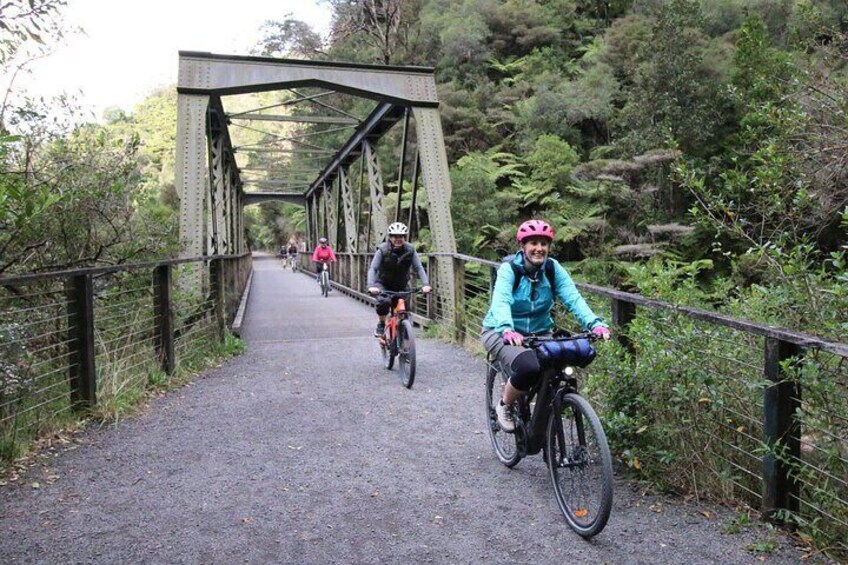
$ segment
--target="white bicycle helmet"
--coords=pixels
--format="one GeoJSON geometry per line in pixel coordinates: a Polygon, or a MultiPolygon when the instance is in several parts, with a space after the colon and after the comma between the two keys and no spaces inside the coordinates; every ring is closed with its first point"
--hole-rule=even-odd
{"type": "Polygon", "coordinates": [[[388,226],[387,231],[388,235],[401,235],[405,236],[408,235],[409,230],[407,226],[400,222],[395,222],[388,226]]]}

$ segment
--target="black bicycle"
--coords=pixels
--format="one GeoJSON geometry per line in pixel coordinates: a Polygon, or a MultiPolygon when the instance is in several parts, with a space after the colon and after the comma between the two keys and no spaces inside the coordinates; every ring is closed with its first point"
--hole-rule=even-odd
{"type": "Polygon", "coordinates": [[[413,294],[421,290],[417,288],[398,292],[383,290],[379,295],[392,298],[391,310],[386,320],[383,336],[379,337],[382,358],[386,369],[392,370],[395,358],[398,358],[401,381],[406,388],[411,388],[414,382],[416,371],[416,359],[415,338],[410,313],[407,308],[407,302],[413,294]]]}
{"type": "Polygon", "coordinates": [[[594,357],[594,350],[590,344],[597,337],[588,332],[572,335],[557,335],[549,337],[526,337],[523,344],[536,350],[543,371],[537,385],[512,406],[516,426],[514,432],[505,432],[499,427],[495,406],[500,401],[506,379],[498,363],[490,355],[486,380],[486,410],[489,435],[497,457],[507,467],[514,467],[523,457],[543,452],[559,507],[569,526],[582,537],[590,538],[603,530],[610,515],[613,496],[613,479],[612,460],[604,431],[599,418],[587,400],[579,394],[573,365],[586,366],[594,357]]]}

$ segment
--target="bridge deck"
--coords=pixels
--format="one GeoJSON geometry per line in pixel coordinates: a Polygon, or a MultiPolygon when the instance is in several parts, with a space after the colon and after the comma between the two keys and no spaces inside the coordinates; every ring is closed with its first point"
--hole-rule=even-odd
{"type": "MultiPolygon", "coordinates": [[[[372,331],[376,319],[370,307],[336,293],[322,299],[316,284],[303,275],[284,271],[277,260],[258,258],[243,331],[248,353],[206,373],[190,385],[156,400],[142,414],[113,427],[87,430],[72,450],[45,451],[25,478],[0,490],[0,562],[139,563],[419,563],[537,562],[542,563],[756,563],[745,547],[769,535],[757,527],[732,536],[723,532],[733,513],[642,493],[636,486],[619,480],[612,517],[605,531],[589,544],[571,532],[561,520],[541,458],[530,457],[509,471],[493,456],[482,421],[483,362],[456,347],[432,340],[419,340],[419,374],[413,390],[403,389],[395,372],[382,369],[372,331]]],[[[796,563],[801,553],[780,537],[781,551],[768,556],[768,563],[796,563]]]]}

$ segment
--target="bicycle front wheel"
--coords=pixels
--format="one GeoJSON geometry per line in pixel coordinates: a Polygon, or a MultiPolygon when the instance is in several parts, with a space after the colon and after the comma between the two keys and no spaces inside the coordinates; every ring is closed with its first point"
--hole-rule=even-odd
{"type": "Polygon", "coordinates": [[[328,296],[329,288],[329,276],[327,271],[322,271],[321,278],[321,288],[323,296],[326,297],[328,296]]]}
{"type": "Polygon", "coordinates": [[[555,401],[548,423],[545,448],[550,476],[560,510],[571,528],[581,536],[589,538],[601,532],[607,523],[611,510],[613,494],[613,480],[612,461],[607,441],[600,420],[586,399],[576,394],[570,393],[562,396],[555,401]]]}
{"type": "Polygon", "coordinates": [[[402,384],[407,388],[411,388],[414,382],[416,371],[416,358],[415,339],[412,325],[409,320],[403,319],[399,325],[397,344],[400,375],[402,384]]]}
{"type": "Polygon", "coordinates": [[[496,370],[490,365],[487,370],[485,399],[486,403],[486,425],[494,451],[501,463],[510,468],[515,466],[521,459],[521,454],[518,447],[516,434],[504,432],[499,426],[495,406],[501,400],[506,379],[502,372],[496,370]]]}

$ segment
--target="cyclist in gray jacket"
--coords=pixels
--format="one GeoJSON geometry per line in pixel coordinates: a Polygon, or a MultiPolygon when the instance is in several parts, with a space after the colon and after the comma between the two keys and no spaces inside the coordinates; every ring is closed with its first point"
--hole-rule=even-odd
{"type": "MultiPolygon", "coordinates": [[[[414,269],[423,286],[421,290],[426,294],[432,290],[419,256],[412,245],[406,242],[409,229],[404,223],[396,222],[387,227],[388,241],[378,247],[370,266],[367,276],[367,282],[368,292],[374,295],[378,295],[384,290],[399,292],[408,289],[410,278],[410,270],[414,269]]],[[[379,297],[377,303],[376,309],[379,321],[375,331],[375,337],[382,337],[385,327],[385,321],[391,307],[392,297],[379,297]]]]}

